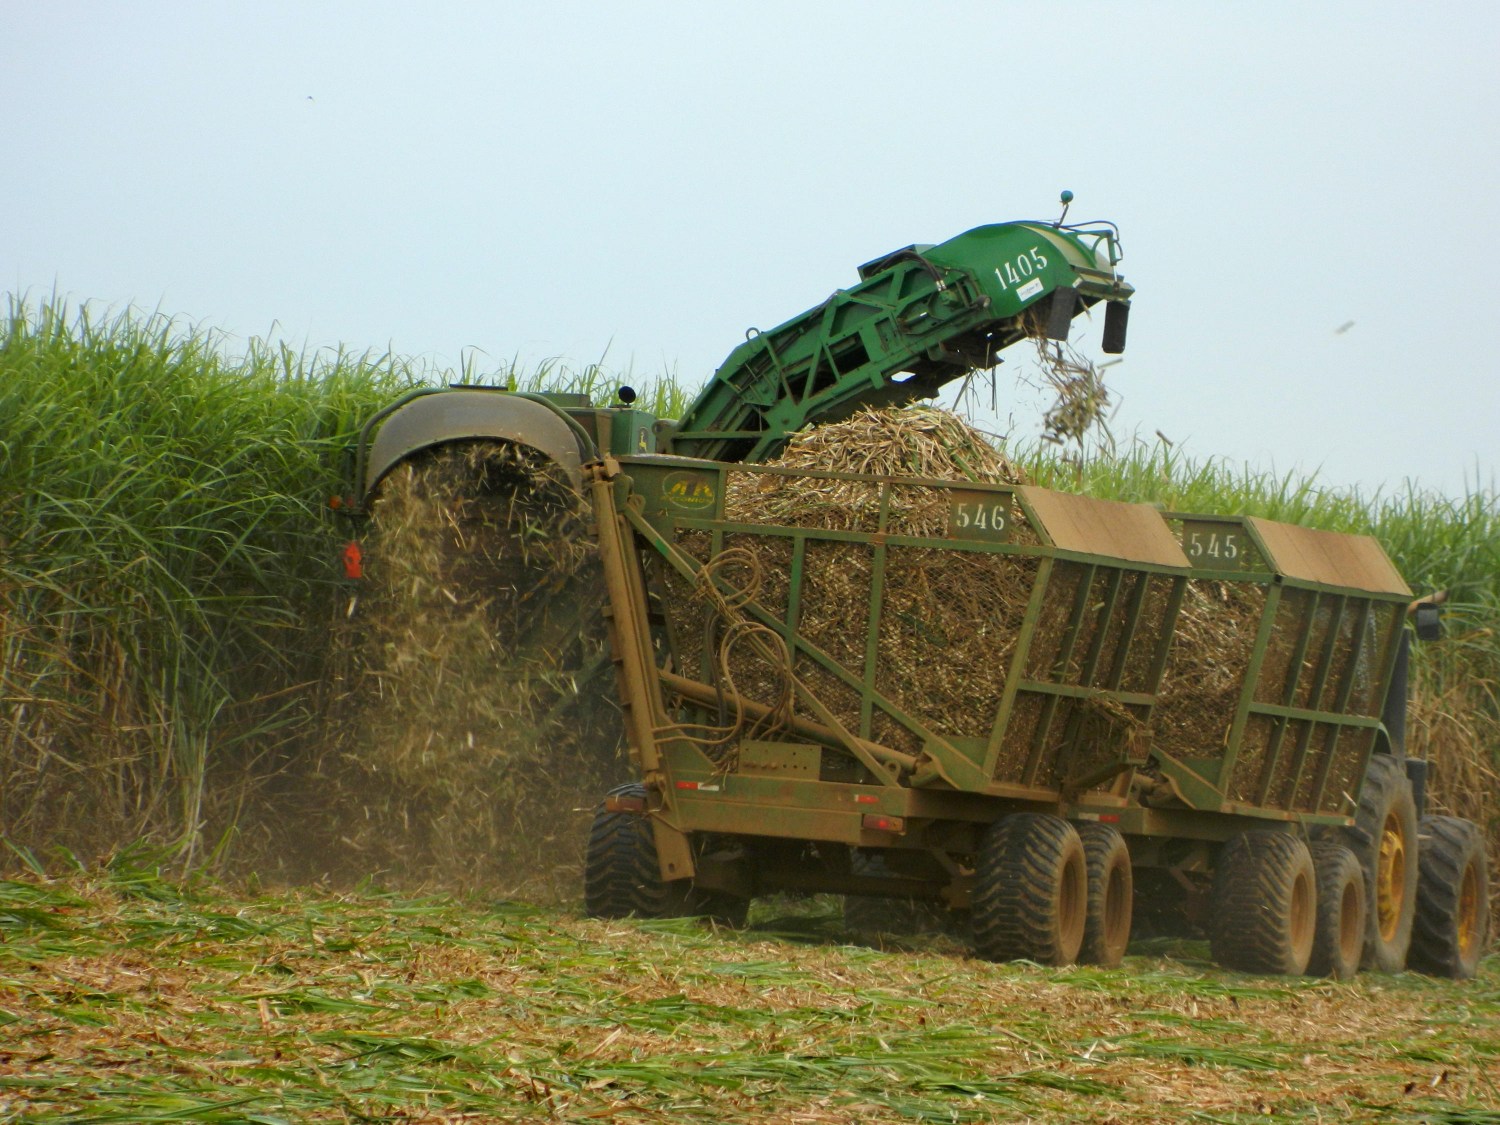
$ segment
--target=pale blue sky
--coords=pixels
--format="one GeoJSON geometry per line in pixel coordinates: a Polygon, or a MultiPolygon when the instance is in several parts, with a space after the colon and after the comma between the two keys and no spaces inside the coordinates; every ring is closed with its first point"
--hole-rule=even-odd
{"type": "MultiPolygon", "coordinates": [[[[1493,3],[811,3],[149,3],[0,0],[0,95],[8,137],[0,178],[0,290],[162,310],[242,338],[275,331],[299,344],[369,347],[454,365],[467,347],[499,361],[594,361],[701,382],[753,325],[769,327],[856,280],[856,265],[909,242],[938,242],[984,222],[1054,217],[1059,189],[1077,193],[1070,219],[1109,218],[1121,225],[1125,274],[1138,288],[1126,361],[1108,373],[1121,402],[1115,432],[1165,433],[1198,456],[1217,455],[1274,471],[1320,467],[1326,485],[1397,488],[1406,477],[1450,494],[1494,479],[1500,412],[1493,348],[1500,321],[1485,282],[1500,253],[1497,217],[1500,6],[1493,3]]],[[[1013,403],[1017,436],[1035,433],[1040,398],[1001,375],[1002,427],[1013,403]]]]}

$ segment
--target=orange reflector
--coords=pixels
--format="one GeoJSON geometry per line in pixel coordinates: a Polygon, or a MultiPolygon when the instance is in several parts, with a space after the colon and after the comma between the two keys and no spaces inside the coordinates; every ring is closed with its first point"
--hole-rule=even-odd
{"type": "Polygon", "coordinates": [[[871,795],[856,794],[853,799],[856,803],[873,804],[878,803],[878,797],[871,795]]]}
{"type": "Polygon", "coordinates": [[[1100,814],[1099,821],[1103,823],[1115,823],[1119,822],[1121,818],[1119,814],[1100,814]]]}
{"type": "Polygon", "coordinates": [[[353,580],[363,579],[363,557],[359,542],[351,541],[345,547],[342,553],[342,558],[346,579],[353,580]]]}
{"type": "Polygon", "coordinates": [[[862,827],[867,830],[895,833],[905,833],[905,822],[904,817],[873,813],[862,816],[862,827]]]}
{"type": "Polygon", "coordinates": [[[627,812],[632,813],[644,812],[646,808],[645,798],[641,796],[625,795],[610,795],[605,798],[604,804],[606,811],[613,813],[627,812]]]}

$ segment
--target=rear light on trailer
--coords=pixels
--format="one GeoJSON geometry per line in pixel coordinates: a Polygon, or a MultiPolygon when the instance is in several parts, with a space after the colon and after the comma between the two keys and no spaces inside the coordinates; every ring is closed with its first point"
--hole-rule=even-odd
{"type": "Polygon", "coordinates": [[[905,817],[874,813],[862,815],[862,827],[866,830],[894,833],[904,833],[906,829],[905,817]]]}
{"type": "Polygon", "coordinates": [[[345,579],[353,581],[363,579],[363,559],[362,550],[359,543],[351,540],[344,548],[341,556],[343,564],[345,579]]]}

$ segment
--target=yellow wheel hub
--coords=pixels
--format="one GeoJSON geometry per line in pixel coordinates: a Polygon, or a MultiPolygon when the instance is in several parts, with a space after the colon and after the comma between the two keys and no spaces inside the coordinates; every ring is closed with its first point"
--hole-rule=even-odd
{"type": "Polygon", "coordinates": [[[1457,915],[1457,939],[1461,957],[1467,960],[1472,954],[1479,937],[1481,926],[1479,914],[1479,890],[1478,875],[1474,864],[1469,864],[1464,871],[1459,895],[1457,915]]]}
{"type": "Polygon", "coordinates": [[[1385,820],[1380,839],[1376,875],[1376,910],[1377,924],[1382,940],[1389,941],[1395,937],[1404,906],[1407,857],[1404,835],[1399,817],[1393,811],[1385,820]]]}

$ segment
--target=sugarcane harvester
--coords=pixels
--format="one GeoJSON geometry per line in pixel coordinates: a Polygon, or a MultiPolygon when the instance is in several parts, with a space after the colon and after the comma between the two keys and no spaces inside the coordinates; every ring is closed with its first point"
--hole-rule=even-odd
{"type": "Polygon", "coordinates": [[[1002,350],[1025,339],[1066,340],[1073,318],[1104,303],[1104,351],[1121,352],[1132,289],[1118,274],[1119,242],[1113,226],[1017,222],[980,227],[941,244],[908,246],[861,266],[857,284],[776,328],[749,334],[675,423],[634,408],[628,387],[607,409],[576,397],[463,386],[413,392],[370,419],[355,450],[356,516],[393,467],[432,448],[472,441],[514,442],[548,461],[590,500],[607,595],[605,613],[636,781],[609,794],[594,817],[586,876],[586,907],[598,916],[700,914],[738,921],[757,894],[815,890],[928,903],[967,921],[975,950],[985,957],[1117,964],[1129,939],[1136,883],[1196,910],[1222,963],[1248,971],[1349,975],[1362,966],[1471,976],[1487,939],[1488,887],[1482,837],[1469,821],[1420,815],[1422,764],[1405,760],[1402,733],[1410,592],[1375,541],[1246,518],[1174,513],[1020,486],[820,473],[766,466],[798,431],[869,407],[907,404],[999,362],[1002,350]],[[806,518],[760,501],[798,490],[837,492],[842,510],[806,518]],[[1185,603],[1212,617],[1214,604],[1233,604],[1211,654],[1181,620],[1185,603]],[[1203,679],[1205,659],[1221,680],[1209,705],[1182,686],[1203,679]]]}
{"type": "Polygon", "coordinates": [[[731,462],[763,461],[773,457],[793,434],[813,424],[840,420],[861,407],[899,405],[931,397],[957,378],[997,365],[1002,350],[1030,336],[1066,341],[1072,319],[1105,300],[1104,351],[1123,352],[1132,287],[1118,275],[1119,243],[1113,227],[1007,223],[979,227],[941,244],[907,246],[859,267],[859,284],[834,293],[824,303],[770,330],[749,332],[679,419],[671,422],[631,408],[635,393],[625,388],[620,405],[597,409],[584,395],[517,393],[486,387],[424,388],[403,397],[367,420],[357,445],[356,502],[371,494],[391,467],[415,453],[444,443],[481,439],[513,441],[536,449],[581,484],[581,466],[600,455],[661,453],[731,462]]]}

